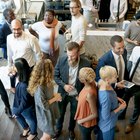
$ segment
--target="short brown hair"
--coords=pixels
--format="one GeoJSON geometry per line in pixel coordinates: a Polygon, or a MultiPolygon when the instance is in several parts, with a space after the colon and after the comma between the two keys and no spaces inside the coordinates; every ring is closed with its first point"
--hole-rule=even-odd
{"type": "Polygon", "coordinates": [[[123,38],[121,36],[117,35],[116,35],[112,37],[111,38],[110,43],[113,48],[115,46],[115,42],[118,42],[119,43],[123,41],[123,38]]]}
{"type": "Polygon", "coordinates": [[[70,51],[74,49],[77,49],[78,52],[80,49],[80,47],[78,43],[76,42],[68,42],[66,45],[66,50],[70,51]]]}

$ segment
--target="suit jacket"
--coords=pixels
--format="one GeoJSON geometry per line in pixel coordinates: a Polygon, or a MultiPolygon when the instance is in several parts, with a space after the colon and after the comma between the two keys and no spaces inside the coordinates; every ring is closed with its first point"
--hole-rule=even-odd
{"type": "MultiPolygon", "coordinates": [[[[64,89],[64,85],[67,84],[68,84],[69,80],[69,71],[68,58],[67,56],[63,56],[62,58],[61,56],[57,63],[55,67],[54,73],[54,77],[56,84],[57,82],[58,88],[58,93],[61,93],[61,96],[64,97],[67,95],[68,95],[66,91],[64,89]]],[[[76,88],[78,93],[81,91],[84,85],[84,84],[81,83],[78,78],[79,72],[80,69],[84,67],[92,67],[91,63],[86,59],[82,57],[80,57],[79,65],[77,75],[75,87],[76,88]]]]}
{"type": "MultiPolygon", "coordinates": [[[[118,72],[117,67],[114,57],[112,53],[112,50],[111,50],[106,53],[99,59],[98,64],[96,68],[96,80],[97,82],[100,78],[99,73],[100,68],[106,65],[112,66],[112,67],[116,68],[116,69],[118,72]]],[[[124,77],[125,80],[128,80],[129,76],[127,68],[127,52],[125,48],[123,55],[121,56],[123,57],[125,66],[124,77]]]]}
{"type": "Polygon", "coordinates": [[[0,28],[0,48],[5,48],[6,50],[7,46],[6,44],[7,40],[7,36],[12,33],[12,32],[8,24],[5,22],[0,28]]]}

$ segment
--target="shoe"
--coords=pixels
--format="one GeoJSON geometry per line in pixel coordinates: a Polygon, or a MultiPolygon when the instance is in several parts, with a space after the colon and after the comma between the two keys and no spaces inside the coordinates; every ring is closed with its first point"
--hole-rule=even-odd
{"type": "Polygon", "coordinates": [[[119,128],[116,124],[115,128],[115,132],[119,132],[119,128]]]}
{"type": "Polygon", "coordinates": [[[34,134],[30,134],[26,139],[27,140],[34,140],[37,136],[39,134],[35,133],[37,134],[32,135],[34,134]]]}
{"type": "Polygon", "coordinates": [[[23,133],[20,134],[21,139],[23,137],[27,137],[29,134],[30,130],[28,129],[26,130],[24,130],[23,133]]]}
{"type": "Polygon", "coordinates": [[[51,138],[54,139],[58,138],[61,134],[61,130],[57,130],[55,133],[55,135],[51,138]]]}
{"type": "Polygon", "coordinates": [[[133,131],[134,127],[134,124],[129,124],[126,126],[125,133],[127,134],[133,131]]]}
{"type": "Polygon", "coordinates": [[[69,140],[74,140],[75,139],[75,135],[74,131],[69,131],[69,140]]]}
{"type": "Polygon", "coordinates": [[[12,118],[12,113],[10,108],[6,107],[5,108],[5,112],[9,118],[12,118]]]}

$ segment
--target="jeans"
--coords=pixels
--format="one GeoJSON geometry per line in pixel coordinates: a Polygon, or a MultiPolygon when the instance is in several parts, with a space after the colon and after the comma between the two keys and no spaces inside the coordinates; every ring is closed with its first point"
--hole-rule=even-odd
{"type": "MultiPolygon", "coordinates": [[[[134,109],[133,114],[130,119],[130,124],[135,124],[139,117],[140,113],[140,86],[135,86],[137,85],[133,86],[132,88],[128,89],[126,93],[123,98],[126,102],[128,108],[128,104],[131,97],[134,96],[134,109]]],[[[125,108],[123,112],[118,116],[122,117],[125,117],[126,112],[127,108],[125,108]]]]}
{"type": "MultiPolygon", "coordinates": [[[[24,129],[30,128],[28,129],[30,129],[30,133],[34,135],[35,134],[37,133],[37,121],[34,107],[30,106],[32,107],[30,107],[26,109],[20,114],[18,115],[16,119],[17,119],[17,120],[23,128],[24,129]]],[[[19,108],[13,108],[13,114],[15,110],[19,108]]]]}
{"type": "Polygon", "coordinates": [[[8,96],[3,84],[1,80],[0,81],[0,92],[1,98],[5,105],[5,108],[6,106],[9,110],[10,108],[10,106],[8,96]]]}
{"type": "Polygon", "coordinates": [[[98,128],[97,127],[99,126],[94,126],[87,128],[83,126],[79,125],[80,131],[81,131],[82,139],[83,140],[91,140],[91,134],[93,130],[96,136],[97,136],[96,128],[97,130],[98,128]]]}
{"type": "Polygon", "coordinates": [[[69,102],[70,104],[70,114],[69,129],[68,127],[69,131],[74,131],[75,125],[76,125],[76,121],[74,119],[77,107],[77,101],[75,97],[69,96],[65,96],[65,97],[62,101],[58,103],[60,112],[60,117],[57,122],[56,127],[58,131],[61,131],[63,126],[64,118],[66,110],[66,108],[68,104],[69,102]]]}
{"type": "Polygon", "coordinates": [[[98,136],[97,140],[114,140],[115,138],[115,127],[113,127],[113,128],[106,132],[103,132],[100,130],[99,129],[98,136]]]}

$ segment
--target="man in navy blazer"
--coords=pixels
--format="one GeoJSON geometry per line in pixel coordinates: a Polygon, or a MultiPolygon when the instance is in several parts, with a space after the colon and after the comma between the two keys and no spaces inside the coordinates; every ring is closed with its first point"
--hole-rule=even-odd
{"type": "Polygon", "coordinates": [[[58,86],[58,93],[60,93],[62,97],[62,101],[60,102],[59,103],[60,114],[60,118],[59,118],[56,126],[57,130],[56,136],[57,138],[60,134],[62,130],[64,118],[66,110],[68,103],[70,103],[70,113],[69,130],[69,136],[70,140],[72,140],[76,137],[75,136],[74,130],[76,122],[74,119],[75,114],[77,107],[77,102],[76,97],[82,89],[84,85],[80,82],[78,78],[79,72],[80,69],[84,67],[91,67],[91,63],[86,59],[82,57],[80,57],[80,51],[79,53],[80,48],[77,42],[68,42],[66,46],[67,51],[67,55],[59,58],[59,59],[55,67],[54,78],[58,86]]]}
{"type": "MultiPolygon", "coordinates": [[[[128,75],[127,64],[127,52],[125,48],[124,47],[124,42],[122,37],[117,35],[116,35],[111,38],[110,43],[112,47],[113,48],[106,53],[99,59],[98,64],[96,70],[96,80],[97,82],[100,78],[99,73],[100,68],[106,65],[113,66],[117,71],[119,75],[119,67],[118,60],[119,56],[121,56],[123,64],[123,72],[122,70],[123,79],[121,80],[128,80],[129,74],[128,75]]],[[[124,94],[125,90],[124,89],[124,85],[123,81],[119,81],[119,79],[118,79],[116,84],[115,86],[115,90],[117,94],[117,96],[122,98],[124,94]]]]}
{"type": "Polygon", "coordinates": [[[3,11],[3,15],[5,18],[6,19],[4,24],[0,26],[0,48],[2,48],[4,53],[4,58],[7,59],[7,42],[6,44],[7,40],[7,36],[12,33],[11,29],[10,25],[11,27],[11,22],[14,18],[15,20],[15,15],[12,9],[6,9],[3,11]]]}

